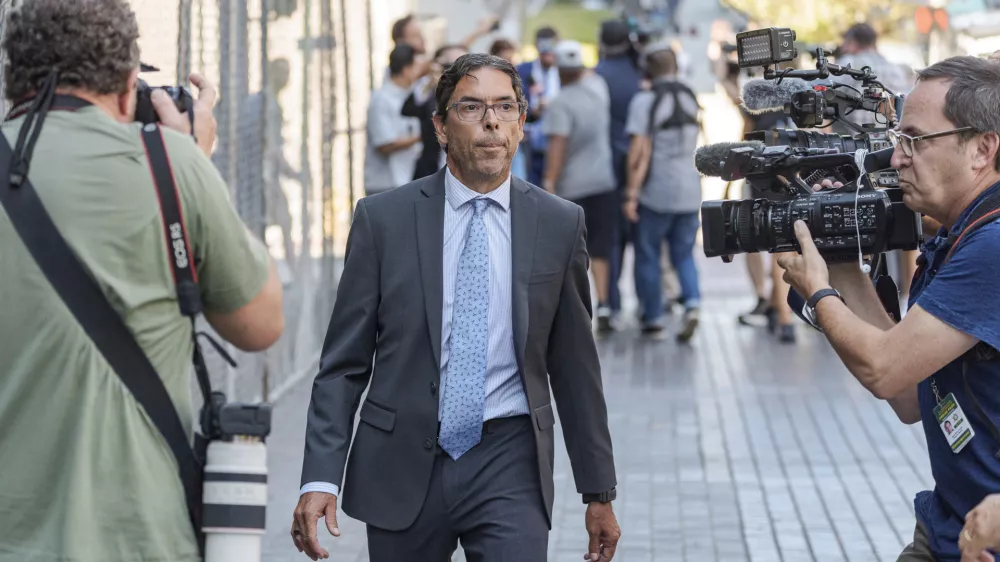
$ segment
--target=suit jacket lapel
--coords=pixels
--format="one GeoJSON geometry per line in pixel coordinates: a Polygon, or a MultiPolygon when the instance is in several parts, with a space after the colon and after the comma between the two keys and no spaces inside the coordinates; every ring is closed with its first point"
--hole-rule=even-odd
{"type": "Polygon", "coordinates": [[[516,354],[519,364],[523,365],[523,355],[527,339],[529,323],[529,311],[528,288],[536,243],[537,225],[537,201],[531,192],[528,184],[516,177],[512,177],[511,196],[512,268],[513,324],[516,354]]]}
{"type": "Polygon", "coordinates": [[[415,204],[418,256],[427,322],[436,365],[440,366],[443,304],[443,250],[445,187],[445,174],[443,169],[429,179],[421,190],[425,198],[417,200],[415,204]]]}

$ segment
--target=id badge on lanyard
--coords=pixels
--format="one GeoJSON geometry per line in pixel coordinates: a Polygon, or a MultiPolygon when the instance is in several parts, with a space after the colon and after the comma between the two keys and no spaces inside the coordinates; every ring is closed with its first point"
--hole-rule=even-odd
{"type": "Polygon", "coordinates": [[[931,378],[931,385],[937,404],[933,410],[936,420],[954,454],[959,453],[975,435],[974,431],[952,392],[942,398],[938,389],[934,378],[931,378]]]}

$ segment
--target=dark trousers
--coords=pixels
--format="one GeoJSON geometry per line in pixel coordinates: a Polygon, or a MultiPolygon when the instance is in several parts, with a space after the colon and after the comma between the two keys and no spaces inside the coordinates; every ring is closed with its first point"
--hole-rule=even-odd
{"type": "Polygon", "coordinates": [[[460,540],[468,562],[544,562],[547,557],[549,528],[540,486],[534,436],[529,415],[487,421],[481,442],[455,461],[439,448],[424,505],[414,524],[406,530],[394,532],[367,525],[370,562],[399,562],[404,561],[449,562],[460,540]]]}

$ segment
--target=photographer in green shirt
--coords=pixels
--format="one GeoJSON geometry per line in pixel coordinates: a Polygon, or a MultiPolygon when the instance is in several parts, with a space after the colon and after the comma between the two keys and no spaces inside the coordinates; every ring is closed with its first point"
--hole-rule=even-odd
{"type": "MultiPolygon", "coordinates": [[[[194,561],[200,559],[175,459],[159,431],[41,272],[4,210],[0,210],[0,515],[0,562],[54,562],[194,561]]],[[[3,46],[7,60],[4,88],[16,108],[0,129],[13,147],[24,120],[16,107],[35,97],[54,69],[59,71],[56,93],[88,102],[78,109],[54,107],[47,115],[32,155],[28,177],[54,224],[126,324],[160,376],[189,436],[194,416],[190,392],[192,324],[179,310],[158,201],[138,124],[134,122],[139,65],[138,26],[126,0],[32,0],[11,13],[3,46]]],[[[205,317],[219,335],[242,350],[263,350],[275,342],[283,330],[280,281],[265,246],[250,236],[230,202],[229,190],[208,158],[215,140],[215,89],[199,75],[190,78],[200,91],[194,107],[194,128],[161,91],[153,96],[197,270],[205,317]]]]}

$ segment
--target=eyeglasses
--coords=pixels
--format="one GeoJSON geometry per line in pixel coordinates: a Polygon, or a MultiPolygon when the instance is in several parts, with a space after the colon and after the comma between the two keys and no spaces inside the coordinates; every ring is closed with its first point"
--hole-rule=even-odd
{"type": "Polygon", "coordinates": [[[463,121],[473,122],[480,121],[484,118],[488,109],[492,108],[497,119],[501,121],[514,121],[518,119],[522,113],[526,104],[523,102],[506,101],[493,104],[485,104],[481,102],[466,101],[452,104],[448,109],[454,109],[459,119],[463,121]]]}
{"type": "Polygon", "coordinates": [[[890,140],[894,146],[900,146],[907,157],[913,157],[914,151],[914,145],[917,141],[926,140],[948,136],[955,134],[976,130],[975,127],[968,126],[959,128],[928,134],[915,137],[902,133],[897,130],[893,129],[887,131],[890,140]]]}

